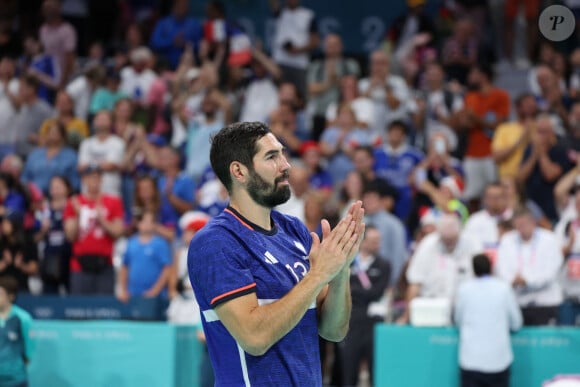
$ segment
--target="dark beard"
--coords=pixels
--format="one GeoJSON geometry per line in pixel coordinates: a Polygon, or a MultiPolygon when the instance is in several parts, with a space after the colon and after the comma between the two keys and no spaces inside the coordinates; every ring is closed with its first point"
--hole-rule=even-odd
{"type": "Polygon", "coordinates": [[[254,170],[250,170],[250,180],[248,181],[247,190],[249,195],[257,204],[270,209],[286,202],[291,198],[291,191],[289,186],[285,185],[281,187],[277,187],[279,182],[287,179],[288,172],[286,172],[280,177],[275,179],[273,186],[267,182],[258,174],[254,170]]]}

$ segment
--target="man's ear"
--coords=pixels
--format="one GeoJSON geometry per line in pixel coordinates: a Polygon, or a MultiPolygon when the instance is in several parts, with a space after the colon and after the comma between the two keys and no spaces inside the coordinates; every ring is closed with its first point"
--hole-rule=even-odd
{"type": "Polygon", "coordinates": [[[239,183],[245,183],[247,179],[248,173],[248,168],[243,164],[237,161],[233,161],[230,165],[230,172],[233,181],[237,181],[239,183]]]}

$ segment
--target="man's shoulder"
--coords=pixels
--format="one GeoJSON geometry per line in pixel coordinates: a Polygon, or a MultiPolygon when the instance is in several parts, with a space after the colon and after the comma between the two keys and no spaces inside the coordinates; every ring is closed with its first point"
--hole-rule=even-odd
{"type": "Polygon", "coordinates": [[[111,194],[104,194],[100,197],[102,201],[105,206],[109,205],[109,206],[122,204],[122,200],[119,196],[111,194]]]}
{"type": "Polygon", "coordinates": [[[278,211],[274,210],[270,213],[272,218],[277,225],[281,225],[286,228],[291,227],[289,228],[299,229],[301,230],[306,228],[300,219],[294,216],[282,213],[278,211]]]}
{"type": "Polygon", "coordinates": [[[496,98],[505,98],[509,99],[509,93],[505,90],[501,88],[497,87],[493,87],[491,95],[492,95],[496,98]]]}
{"type": "Polygon", "coordinates": [[[433,232],[424,237],[419,243],[417,251],[418,250],[420,246],[422,249],[429,249],[431,253],[433,248],[439,243],[439,235],[435,232],[433,232]]]}
{"type": "Polygon", "coordinates": [[[473,225],[474,224],[479,224],[477,223],[488,221],[490,217],[489,214],[486,210],[480,210],[470,215],[467,221],[467,224],[473,225]]]}
{"type": "Polygon", "coordinates": [[[11,308],[11,314],[19,319],[21,322],[26,323],[32,321],[33,319],[30,313],[22,308],[16,305],[12,305],[11,308]]]}
{"type": "Polygon", "coordinates": [[[540,239],[544,241],[544,243],[557,243],[557,238],[558,240],[556,233],[553,231],[538,227],[536,230],[536,233],[540,239]]]}
{"type": "Polygon", "coordinates": [[[500,245],[508,245],[510,246],[519,243],[520,238],[518,233],[517,230],[513,230],[506,232],[502,237],[500,243],[500,245]]]}

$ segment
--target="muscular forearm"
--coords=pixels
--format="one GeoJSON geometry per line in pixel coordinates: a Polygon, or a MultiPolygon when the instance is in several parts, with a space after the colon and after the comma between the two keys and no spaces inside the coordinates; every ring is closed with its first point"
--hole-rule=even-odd
{"type": "MultiPolygon", "coordinates": [[[[316,298],[325,285],[323,277],[310,272],[288,293],[279,300],[267,305],[255,306],[250,313],[243,315],[244,324],[240,324],[236,313],[227,307],[228,303],[218,305],[215,310],[220,319],[243,349],[248,353],[254,356],[263,355],[271,347],[295,327],[309,309],[314,306],[316,298]]],[[[252,303],[256,296],[252,295],[242,296],[244,303],[252,303]]],[[[240,307],[245,308],[246,304],[240,307]]]]}
{"type": "Polygon", "coordinates": [[[348,331],[352,302],[350,292],[350,270],[346,267],[329,285],[325,300],[323,301],[321,309],[321,316],[319,324],[319,335],[323,338],[329,341],[338,342],[344,339],[348,331]]]}

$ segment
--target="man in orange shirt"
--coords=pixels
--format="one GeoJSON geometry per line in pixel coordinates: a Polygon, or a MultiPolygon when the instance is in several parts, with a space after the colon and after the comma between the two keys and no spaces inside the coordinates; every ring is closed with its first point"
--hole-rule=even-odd
{"type": "Polygon", "coordinates": [[[464,108],[459,114],[458,121],[460,127],[467,129],[468,139],[464,162],[464,169],[466,177],[466,188],[463,198],[469,202],[471,211],[477,209],[479,200],[487,184],[496,180],[496,167],[492,157],[491,140],[496,127],[508,118],[510,107],[510,98],[507,92],[492,85],[493,73],[492,68],[482,64],[476,64],[469,72],[468,81],[471,91],[466,94],[464,108]]]}

